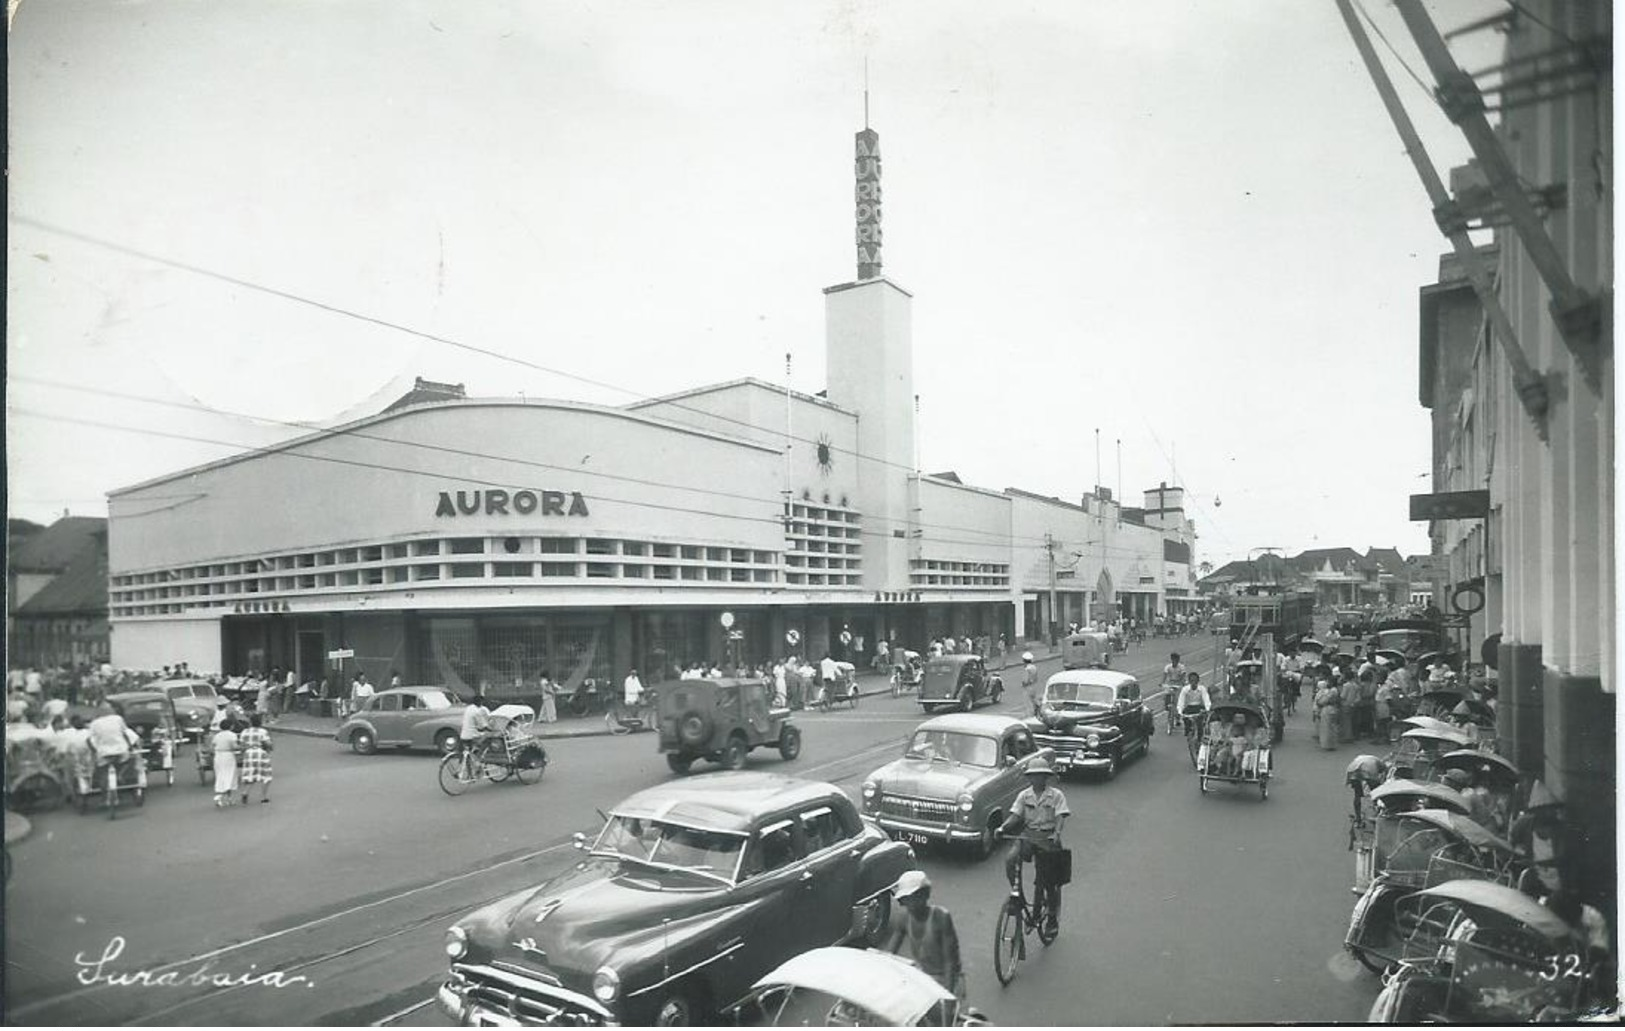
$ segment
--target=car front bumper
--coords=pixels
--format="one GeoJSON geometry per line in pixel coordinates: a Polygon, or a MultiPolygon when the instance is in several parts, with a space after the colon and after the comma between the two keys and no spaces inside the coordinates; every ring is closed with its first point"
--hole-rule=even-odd
{"type": "Polygon", "coordinates": [[[981,832],[977,827],[913,820],[892,815],[871,812],[864,815],[892,836],[906,840],[912,837],[941,842],[967,842],[979,840],[981,832]]]}
{"type": "Polygon", "coordinates": [[[538,981],[480,965],[455,964],[451,977],[440,985],[436,992],[436,1001],[446,1015],[463,1026],[619,1026],[619,1021],[603,1006],[585,996],[538,981]]]}

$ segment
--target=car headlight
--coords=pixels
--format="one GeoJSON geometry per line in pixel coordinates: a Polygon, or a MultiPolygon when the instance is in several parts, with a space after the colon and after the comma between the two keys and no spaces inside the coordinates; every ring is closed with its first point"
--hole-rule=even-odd
{"type": "Polygon", "coordinates": [[[866,800],[872,800],[879,795],[879,784],[873,780],[864,782],[861,789],[862,797],[866,800]]]}
{"type": "Polygon", "coordinates": [[[468,934],[462,927],[454,925],[447,930],[445,937],[444,948],[448,957],[454,960],[462,958],[468,951],[468,934]]]}
{"type": "Polygon", "coordinates": [[[1100,739],[1098,734],[1089,734],[1086,739],[1086,743],[1088,747],[1092,748],[1099,747],[1100,739]]]}
{"type": "Polygon", "coordinates": [[[607,1004],[613,1001],[618,997],[620,990],[620,979],[615,969],[609,966],[599,967],[593,977],[592,986],[593,994],[599,1001],[607,1004]]]}
{"type": "Polygon", "coordinates": [[[974,806],[974,799],[969,793],[961,793],[957,799],[957,809],[962,814],[969,814],[972,810],[974,806]]]}

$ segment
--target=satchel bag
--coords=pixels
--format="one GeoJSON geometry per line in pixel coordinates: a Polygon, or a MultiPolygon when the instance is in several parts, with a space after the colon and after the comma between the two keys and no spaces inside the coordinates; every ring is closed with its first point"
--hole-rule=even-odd
{"type": "Polygon", "coordinates": [[[1035,870],[1038,878],[1054,886],[1064,886],[1070,884],[1072,877],[1072,853],[1068,848],[1049,851],[1039,850],[1034,852],[1035,870]]]}

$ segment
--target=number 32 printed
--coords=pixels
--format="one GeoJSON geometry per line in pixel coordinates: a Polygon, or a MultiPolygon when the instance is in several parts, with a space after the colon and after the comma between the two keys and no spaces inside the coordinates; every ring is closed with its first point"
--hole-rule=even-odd
{"type": "Polygon", "coordinates": [[[1570,978],[1582,977],[1582,958],[1579,954],[1551,955],[1546,957],[1545,964],[1538,975],[1541,979],[1548,982],[1570,978]]]}

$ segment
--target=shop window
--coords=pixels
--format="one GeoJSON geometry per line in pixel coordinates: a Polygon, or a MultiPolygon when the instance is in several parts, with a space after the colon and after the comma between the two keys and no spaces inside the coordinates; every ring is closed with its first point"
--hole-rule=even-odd
{"type": "Polygon", "coordinates": [[[440,568],[438,564],[425,564],[411,567],[413,581],[425,581],[438,580],[440,576],[440,568]]]}
{"type": "Polygon", "coordinates": [[[575,554],[577,550],[577,539],[572,537],[568,538],[545,537],[538,540],[538,551],[543,554],[575,554]]]}
{"type": "Polygon", "coordinates": [[[449,550],[451,554],[482,554],[485,550],[485,542],[483,538],[454,538],[449,541],[450,546],[449,550]]]}
{"type": "Polygon", "coordinates": [[[412,543],[412,554],[415,556],[436,556],[440,554],[440,540],[425,540],[412,543]]]}
{"type": "Polygon", "coordinates": [[[616,576],[616,565],[607,563],[586,563],[586,575],[590,578],[612,578],[616,576]]]}
{"type": "Polygon", "coordinates": [[[485,563],[472,563],[464,562],[450,564],[449,571],[451,578],[482,578],[485,573],[485,563]]]}
{"type": "Polygon", "coordinates": [[[541,577],[573,577],[577,575],[577,568],[575,563],[543,562],[541,566],[541,577]]]}
{"type": "Polygon", "coordinates": [[[493,564],[493,575],[497,577],[531,577],[533,568],[532,563],[519,562],[501,562],[493,564]]]}
{"type": "Polygon", "coordinates": [[[586,553],[590,555],[613,555],[617,553],[615,540],[589,538],[586,542],[586,553]]]}

